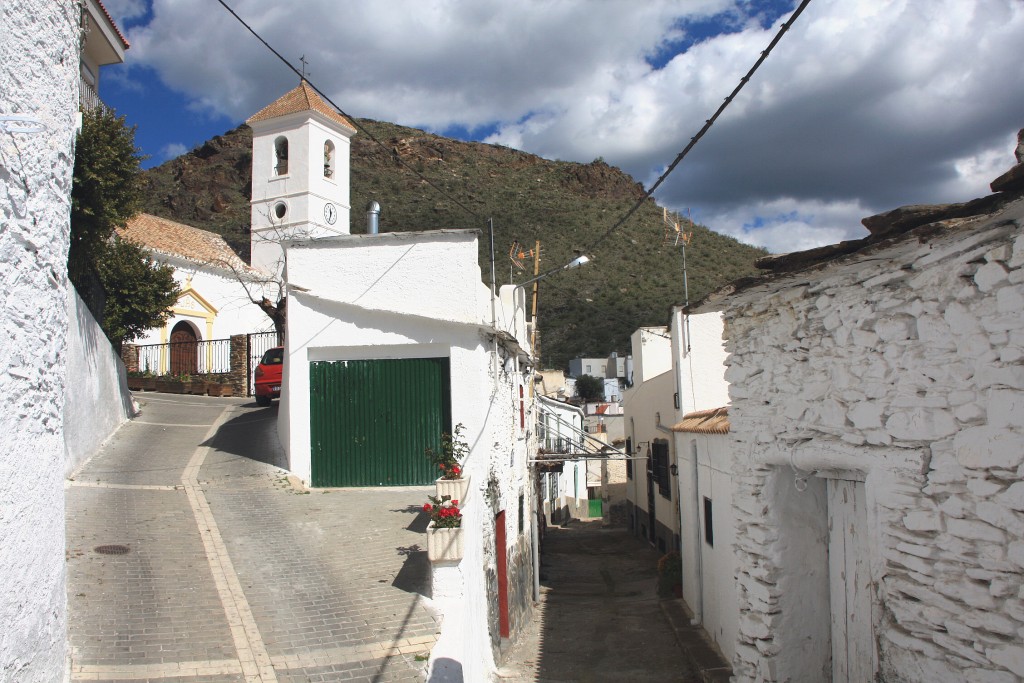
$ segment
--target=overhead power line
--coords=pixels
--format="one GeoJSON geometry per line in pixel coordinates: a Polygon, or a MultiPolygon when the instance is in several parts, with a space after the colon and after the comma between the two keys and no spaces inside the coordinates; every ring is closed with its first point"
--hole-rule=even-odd
{"type": "Polygon", "coordinates": [[[675,158],[665,171],[632,207],[628,212],[593,242],[586,251],[590,252],[619,228],[646,202],[676,168],[683,159],[707,132],[746,84],[806,7],[811,0],[803,0],[787,21],[782,24],[779,31],[748,72],[742,77],[737,85],[713,115],[675,158]]]}
{"type": "MultiPolygon", "coordinates": [[[[292,71],[308,84],[327,102],[350,121],[355,127],[377,145],[386,151],[390,151],[387,146],[378,139],[352,116],[348,114],[315,85],[305,74],[305,61],[302,72],[284,57],[244,20],[223,0],[217,1],[258,40],[292,71]]],[[[399,155],[395,155],[397,162],[434,189],[441,195],[449,200],[475,218],[482,219],[481,215],[476,212],[454,197],[430,179],[426,177],[404,161],[399,155]]]]}

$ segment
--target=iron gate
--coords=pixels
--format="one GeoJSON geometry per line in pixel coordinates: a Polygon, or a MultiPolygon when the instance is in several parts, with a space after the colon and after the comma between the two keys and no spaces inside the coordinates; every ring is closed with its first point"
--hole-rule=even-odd
{"type": "Polygon", "coordinates": [[[262,357],[267,350],[274,347],[283,345],[283,341],[279,335],[275,332],[264,332],[260,333],[251,333],[247,335],[248,363],[247,371],[248,383],[248,395],[254,395],[254,372],[262,357]]]}

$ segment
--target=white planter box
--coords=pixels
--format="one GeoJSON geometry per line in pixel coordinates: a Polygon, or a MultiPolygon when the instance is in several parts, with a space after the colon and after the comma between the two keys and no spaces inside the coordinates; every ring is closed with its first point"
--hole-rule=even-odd
{"type": "Polygon", "coordinates": [[[432,561],[457,561],[462,559],[464,555],[464,534],[462,528],[443,528],[435,529],[431,524],[427,529],[427,544],[428,558],[432,561]]]}
{"type": "Polygon", "coordinates": [[[464,507],[465,497],[469,487],[470,479],[468,476],[460,479],[448,480],[440,478],[435,481],[436,491],[436,495],[439,500],[443,500],[444,495],[450,496],[452,500],[459,501],[459,508],[464,507]]]}

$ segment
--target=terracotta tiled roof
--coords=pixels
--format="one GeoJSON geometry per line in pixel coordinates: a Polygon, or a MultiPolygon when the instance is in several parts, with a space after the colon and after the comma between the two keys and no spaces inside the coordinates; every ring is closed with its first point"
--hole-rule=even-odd
{"type": "Polygon", "coordinates": [[[130,45],[128,41],[122,33],[117,25],[103,4],[102,0],[95,0],[98,7],[103,12],[121,41],[125,49],[129,49],[130,45]]]}
{"type": "Polygon", "coordinates": [[[673,432],[686,432],[708,434],[727,434],[730,430],[730,423],[728,417],[728,406],[715,409],[691,412],[685,415],[682,420],[671,428],[673,432]]]}
{"type": "Polygon", "coordinates": [[[116,231],[120,237],[133,242],[153,252],[177,257],[226,270],[234,270],[238,272],[257,273],[258,271],[245,264],[219,235],[159,217],[142,213],[130,220],[125,228],[120,228],[116,231]]]}
{"type": "Polygon", "coordinates": [[[250,124],[298,112],[309,111],[315,111],[325,116],[355,132],[356,130],[349,120],[339,113],[319,96],[315,90],[303,79],[299,86],[290,91],[249,118],[245,123],[250,124]]]}

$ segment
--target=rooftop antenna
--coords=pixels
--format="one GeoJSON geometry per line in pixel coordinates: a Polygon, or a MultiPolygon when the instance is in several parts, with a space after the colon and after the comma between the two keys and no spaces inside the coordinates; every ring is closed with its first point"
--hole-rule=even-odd
{"type": "Polygon", "coordinates": [[[682,255],[684,294],[684,307],[686,311],[686,349],[688,354],[691,350],[690,343],[688,285],[686,253],[686,247],[690,244],[693,234],[693,223],[687,208],[686,223],[690,229],[689,233],[683,230],[683,224],[678,213],[669,213],[667,208],[663,208],[663,221],[665,225],[665,243],[681,247],[682,255]]]}

